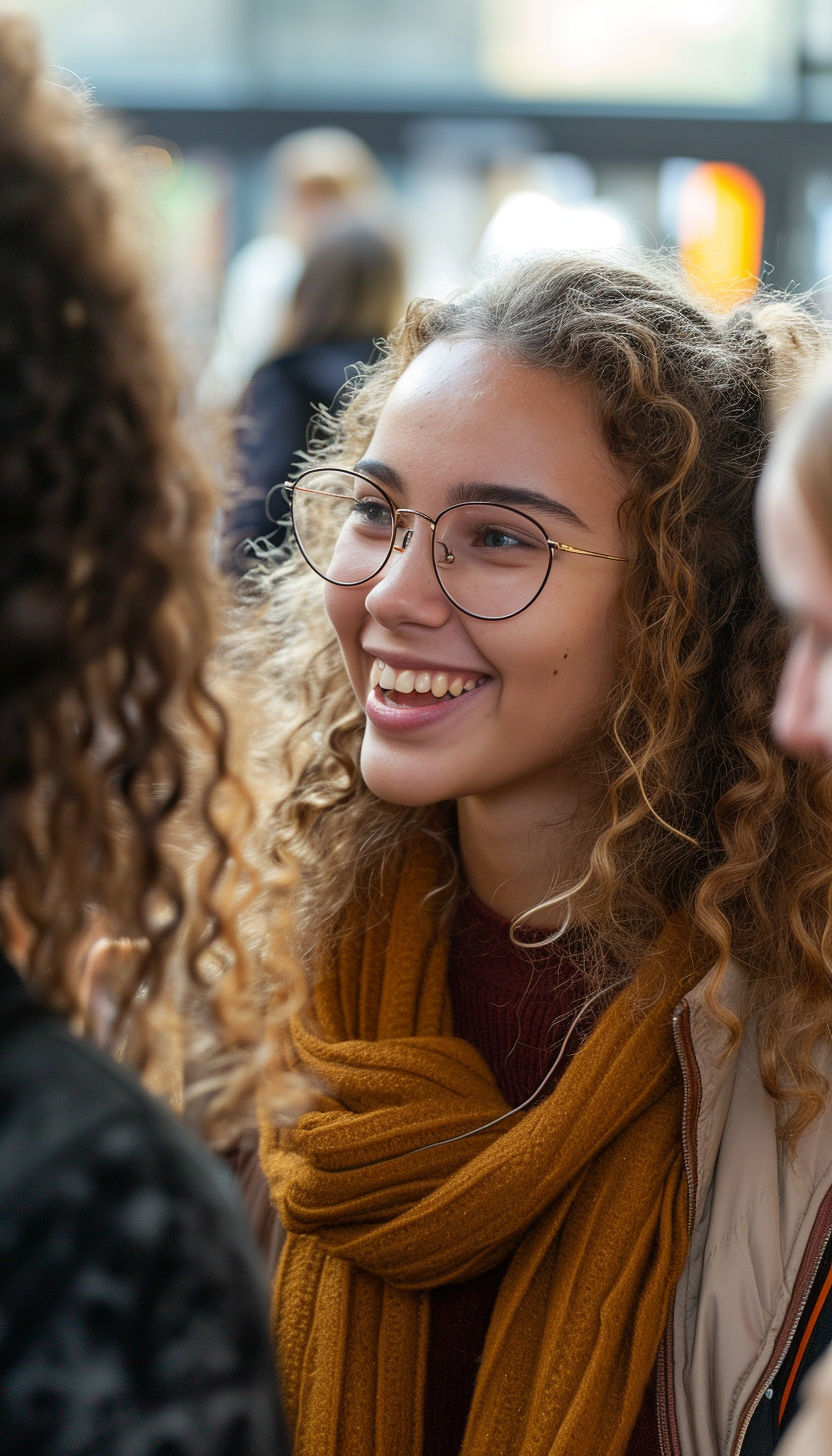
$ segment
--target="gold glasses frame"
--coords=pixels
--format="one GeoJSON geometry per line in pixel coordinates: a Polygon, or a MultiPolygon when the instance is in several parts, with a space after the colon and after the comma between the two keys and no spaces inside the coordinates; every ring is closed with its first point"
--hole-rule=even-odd
{"type": "MultiPolygon", "coordinates": [[[[494,506],[494,501],[463,501],[447,507],[435,518],[412,508],[396,506],[385,490],[374,481],[358,472],[336,467],[315,467],[302,473],[294,482],[274,485],[266,497],[266,512],[270,519],[275,520],[269,508],[275,492],[280,491],[289,505],[292,528],[301,555],[314,572],[332,585],[351,587],[365,585],[383,570],[394,552],[403,553],[412,541],[414,528],[400,523],[400,517],[422,519],[429,525],[434,539],[439,522],[453,512],[471,506],[494,506]],[[356,582],[341,582],[321,571],[307,555],[295,521],[295,492],[305,490],[340,500],[349,499],[303,483],[311,477],[336,473],[361,481],[378,493],[387,504],[391,513],[391,540],[383,560],[373,572],[356,582]],[[397,544],[399,529],[403,532],[401,544],[397,544]]],[[[443,593],[455,608],[474,619],[486,621],[508,620],[528,609],[540,595],[548,581],[556,551],[624,563],[629,558],[574,546],[550,538],[537,520],[526,512],[514,506],[500,504],[499,509],[511,512],[528,522],[539,531],[549,550],[549,559],[543,580],[532,598],[516,611],[498,616],[489,616],[471,611],[458,603],[448,590],[439,573],[441,566],[453,563],[453,555],[444,544],[445,560],[439,563],[433,550],[431,557],[437,581],[443,593]]]]}

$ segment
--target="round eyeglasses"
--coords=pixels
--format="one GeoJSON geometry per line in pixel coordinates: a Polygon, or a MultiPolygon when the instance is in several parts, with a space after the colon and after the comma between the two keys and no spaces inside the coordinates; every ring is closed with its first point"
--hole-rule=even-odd
{"type": "Polygon", "coordinates": [[[521,613],[535,601],[546,584],[556,551],[620,562],[627,559],[550,540],[536,520],[517,508],[478,500],[449,506],[434,519],[419,511],[395,506],[383,489],[362,475],[347,470],[315,468],[304,473],[292,485],[274,486],[267,499],[267,513],[274,493],[281,490],[290,503],[292,526],[301,554],[316,573],[333,585],[352,587],[367,583],[383,569],[394,551],[402,553],[409,548],[419,521],[425,521],[431,530],[433,567],[440,587],[451,603],[465,614],[483,620],[503,620],[521,613]]]}

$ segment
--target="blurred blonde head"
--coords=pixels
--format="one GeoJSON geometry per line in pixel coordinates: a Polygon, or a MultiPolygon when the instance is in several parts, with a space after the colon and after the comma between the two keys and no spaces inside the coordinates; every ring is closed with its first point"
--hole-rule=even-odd
{"type": "Polygon", "coordinates": [[[305,248],[326,230],[350,219],[381,223],[390,213],[390,187],[384,172],[373,152],[358,136],[342,128],[321,127],[307,129],[291,134],[276,144],[269,156],[269,170],[273,195],[271,226],[287,231],[305,248]]]}

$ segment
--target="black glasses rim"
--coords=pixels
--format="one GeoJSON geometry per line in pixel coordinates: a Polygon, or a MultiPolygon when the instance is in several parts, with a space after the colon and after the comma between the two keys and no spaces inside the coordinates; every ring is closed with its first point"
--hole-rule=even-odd
{"type": "MultiPolygon", "coordinates": [[[[319,578],[332,585],[350,589],[365,585],[379,575],[389,561],[394,549],[396,532],[395,520],[398,509],[383,487],[359,472],[339,467],[314,467],[304,472],[293,481],[272,486],[266,497],[266,513],[274,491],[280,489],[288,500],[293,533],[302,557],[319,578]],[[295,491],[309,475],[340,474],[364,481],[380,494],[390,507],[393,517],[393,527],[389,546],[382,562],[371,574],[357,581],[343,582],[326,575],[311,560],[305,550],[295,522],[294,509],[295,491]]],[[[548,551],[548,559],[545,574],[536,592],[523,606],[512,612],[496,616],[477,613],[461,605],[452,595],[440,577],[435,554],[431,551],[431,559],[435,576],[441,591],[456,609],[475,620],[490,621],[507,621],[523,613],[537,600],[547,583],[551,572],[555,549],[538,522],[519,508],[502,504],[497,507],[522,517],[539,531],[548,551]]],[[[495,504],[487,501],[462,501],[445,508],[432,521],[434,532],[443,516],[467,506],[495,504]]]]}

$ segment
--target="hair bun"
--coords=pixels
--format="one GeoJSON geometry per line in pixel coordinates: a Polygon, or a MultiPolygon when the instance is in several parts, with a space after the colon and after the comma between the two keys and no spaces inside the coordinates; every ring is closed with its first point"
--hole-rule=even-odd
{"type": "Polygon", "coordinates": [[[760,301],[744,305],[734,310],[725,321],[725,340],[755,339],[762,344],[769,358],[769,380],[768,393],[770,421],[773,425],[791,408],[821,364],[832,355],[832,325],[807,308],[805,300],[764,297],[760,301]]]}

